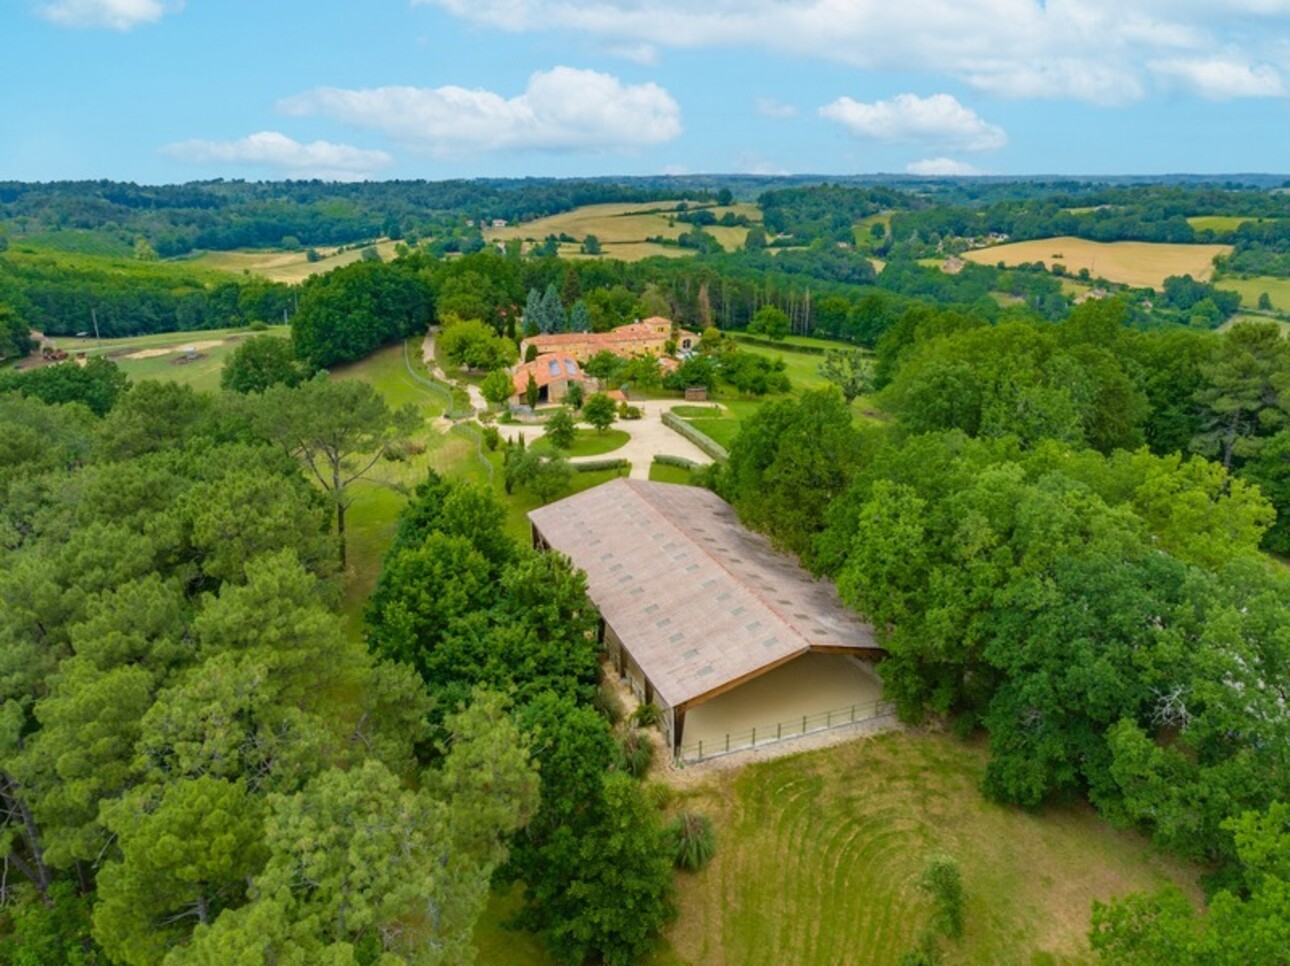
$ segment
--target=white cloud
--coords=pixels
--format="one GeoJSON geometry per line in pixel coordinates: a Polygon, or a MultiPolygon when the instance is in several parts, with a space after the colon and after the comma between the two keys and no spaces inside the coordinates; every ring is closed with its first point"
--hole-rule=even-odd
{"type": "Polygon", "coordinates": [[[1226,59],[1175,60],[1153,61],[1148,66],[1158,76],[1186,88],[1207,99],[1220,100],[1247,97],[1280,97],[1287,93],[1281,74],[1271,65],[1253,65],[1226,59]]]}
{"type": "Polygon", "coordinates": [[[912,175],[929,177],[936,176],[967,176],[981,174],[981,170],[969,164],[945,157],[938,157],[917,161],[906,165],[905,172],[912,175]]]}
{"type": "Polygon", "coordinates": [[[193,163],[260,166],[272,168],[292,178],[344,181],[362,180],[392,163],[392,157],[383,151],[365,149],[319,140],[304,145],[278,132],[265,131],[234,141],[189,140],[168,145],[162,149],[164,153],[179,160],[193,163]]]}
{"type": "Polygon", "coordinates": [[[759,114],[766,117],[778,119],[784,119],[796,116],[798,112],[797,106],[783,103],[769,98],[757,98],[756,103],[756,109],[759,114]]]}
{"type": "Polygon", "coordinates": [[[182,0],[71,0],[55,0],[37,7],[38,14],[51,22],[61,26],[93,28],[105,28],[127,31],[139,25],[158,21],[169,11],[182,9],[182,0]]]}
{"type": "Polygon", "coordinates": [[[356,126],[378,130],[400,142],[438,157],[504,150],[576,151],[594,153],[620,152],[665,143],[681,134],[680,107],[666,90],[653,83],[625,85],[612,75],[560,66],[552,70],[533,74],[524,93],[508,98],[491,91],[450,86],[436,88],[390,87],[360,90],[320,88],[279,102],[279,109],[290,115],[323,115],[356,126]]]}
{"type": "Polygon", "coordinates": [[[638,44],[622,44],[610,46],[606,51],[611,55],[646,66],[655,66],[659,60],[658,48],[652,44],[640,43],[638,44]]]}
{"type": "Polygon", "coordinates": [[[1001,127],[988,123],[951,95],[942,93],[923,98],[911,93],[903,93],[886,100],[864,103],[844,96],[818,110],[821,116],[839,123],[858,136],[899,143],[923,143],[970,151],[996,150],[1007,144],[1007,135],[1001,127]]]}
{"type": "MultiPolygon", "coordinates": [[[[1071,98],[1095,103],[1120,104],[1146,96],[1152,75],[1147,62],[1180,58],[1202,61],[1218,58],[1253,63],[1276,62],[1275,47],[1290,31],[1290,2],[1283,0],[957,0],[707,0],[701,4],[691,0],[413,0],[414,4],[434,6],[470,22],[512,32],[575,30],[609,43],[653,45],[662,48],[746,47],[832,61],[864,69],[919,71],[952,77],[988,92],[1011,97],[1071,98]]],[[[1266,83],[1210,85],[1242,97],[1247,90],[1258,96],[1271,85],[1266,83]]]]}

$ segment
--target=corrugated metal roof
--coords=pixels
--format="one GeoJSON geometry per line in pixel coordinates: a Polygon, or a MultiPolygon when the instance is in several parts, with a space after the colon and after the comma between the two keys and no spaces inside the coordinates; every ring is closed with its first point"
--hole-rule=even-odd
{"type": "Polygon", "coordinates": [[[774,550],[766,539],[740,525],[732,508],[710,490],[621,478],[530,512],[529,518],[549,545],[587,573],[589,595],[667,704],[683,704],[817,647],[865,650],[876,648],[871,628],[842,605],[831,582],[815,580],[791,558],[774,550]]]}

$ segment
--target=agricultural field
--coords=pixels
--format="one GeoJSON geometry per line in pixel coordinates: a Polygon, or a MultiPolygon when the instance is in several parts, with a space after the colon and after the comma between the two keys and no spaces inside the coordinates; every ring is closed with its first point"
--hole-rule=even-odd
{"type": "Polygon", "coordinates": [[[1215,287],[1220,289],[1234,291],[1240,294],[1242,307],[1248,309],[1256,308],[1261,294],[1266,292],[1271,302],[1273,310],[1290,314],[1290,278],[1284,278],[1256,276],[1249,278],[1224,277],[1215,283],[1215,287]]]}
{"type": "Polygon", "coordinates": [[[1193,216],[1186,219],[1195,231],[1203,231],[1226,232],[1235,230],[1247,222],[1254,221],[1261,221],[1265,219],[1241,216],[1206,215],[1208,216],[1193,216]]]}
{"type": "MultiPolygon", "coordinates": [[[[960,864],[967,899],[964,937],[944,946],[946,963],[1076,963],[1091,959],[1086,939],[1092,901],[1175,882],[1199,902],[1197,871],[1162,856],[1143,837],[1111,828],[1086,806],[1052,807],[1036,813],[990,804],[978,789],[988,755],[983,747],[938,734],[891,733],[745,767],[678,778],[670,807],[709,814],[718,830],[717,856],[703,872],[678,875],[677,919],[665,932],[667,943],[650,964],[897,963],[931,918],[930,902],[914,885],[930,855],[947,854],[960,864]]],[[[527,966],[549,963],[532,937],[499,926],[516,905],[515,895],[496,895],[475,934],[482,962],[527,966]]]]}
{"type": "Polygon", "coordinates": [[[1159,288],[1166,277],[1187,274],[1198,280],[1207,281],[1213,276],[1215,256],[1231,254],[1231,246],[1125,242],[1103,243],[1066,236],[1000,245],[966,252],[963,258],[982,264],[992,265],[1001,262],[1009,266],[1025,263],[1042,262],[1049,267],[1061,263],[1071,275],[1087,268],[1093,277],[1131,286],[1159,288]]]}
{"type": "MultiPolygon", "coordinates": [[[[267,249],[224,252],[209,252],[177,260],[174,264],[189,264],[225,272],[257,275],[276,282],[297,283],[309,277],[361,260],[361,245],[343,250],[323,248],[318,249],[321,259],[315,262],[309,262],[305,250],[291,251],[267,249]]],[[[394,258],[397,241],[383,240],[374,244],[384,261],[394,258]]]]}
{"type": "MultiPolygon", "coordinates": [[[[683,256],[693,252],[645,242],[650,237],[675,238],[694,227],[673,218],[678,200],[646,203],[587,205],[568,212],[502,228],[484,230],[485,238],[491,242],[515,239],[539,241],[551,235],[567,235],[580,241],[589,234],[595,235],[603,245],[605,256],[631,261],[656,255],[683,256]]],[[[708,226],[705,230],[712,235],[728,250],[742,247],[748,229],[737,227],[708,226]]],[[[727,211],[759,221],[760,211],[752,204],[736,204],[726,207],[709,208],[719,219],[727,211]]],[[[561,256],[578,254],[578,245],[565,243],[561,250],[561,256]]]]}

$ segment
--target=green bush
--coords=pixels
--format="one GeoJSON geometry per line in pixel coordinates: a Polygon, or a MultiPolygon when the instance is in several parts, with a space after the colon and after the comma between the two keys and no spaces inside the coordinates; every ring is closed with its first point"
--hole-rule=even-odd
{"type": "Polygon", "coordinates": [[[594,708],[612,725],[618,725],[624,718],[624,708],[616,690],[608,681],[602,681],[599,686],[592,702],[594,708]]]}
{"type": "Polygon", "coordinates": [[[632,715],[632,719],[639,727],[650,727],[655,726],[661,721],[663,716],[662,711],[658,706],[650,702],[638,706],[632,715]]]}
{"type": "Polygon", "coordinates": [[[708,817],[699,813],[683,812],[674,818],[667,829],[675,866],[686,871],[698,871],[710,861],[716,850],[716,836],[714,826],[708,817]]]}
{"type": "Polygon", "coordinates": [[[489,451],[496,451],[501,443],[501,435],[498,429],[494,426],[487,426],[482,429],[481,433],[484,444],[489,451]]]}
{"type": "Polygon", "coordinates": [[[636,727],[629,727],[623,731],[619,738],[618,747],[618,762],[620,769],[636,778],[643,776],[653,762],[655,751],[655,745],[646,732],[636,727]]]}
{"type": "Polygon", "coordinates": [[[936,855],[929,860],[919,883],[920,888],[932,896],[936,905],[936,925],[943,934],[950,938],[958,938],[963,933],[964,897],[961,872],[957,862],[949,856],[936,855]]]}
{"type": "Polygon", "coordinates": [[[572,464],[574,471],[580,473],[630,469],[630,461],[620,458],[610,458],[598,460],[585,460],[572,464]]]}

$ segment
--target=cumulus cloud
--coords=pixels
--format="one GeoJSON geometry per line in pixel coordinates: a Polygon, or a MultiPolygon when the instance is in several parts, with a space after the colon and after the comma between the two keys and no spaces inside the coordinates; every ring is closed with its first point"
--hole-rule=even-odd
{"type": "Polygon", "coordinates": [[[613,153],[666,143],[681,134],[680,107],[667,91],[654,83],[627,85],[614,76],[589,70],[558,67],[533,74],[524,93],[508,98],[492,91],[449,86],[435,88],[393,87],[354,90],[322,87],[279,102],[279,109],[290,115],[323,115],[348,124],[377,130],[408,146],[440,157],[506,150],[613,153]]]}
{"type": "MultiPolygon", "coordinates": [[[[609,43],[641,43],[665,48],[750,47],[798,56],[827,59],[864,69],[922,71],[948,75],[991,93],[1013,97],[1069,98],[1115,105],[1141,98],[1150,91],[1148,61],[1181,58],[1204,61],[1235,49],[1246,62],[1278,63],[1274,48],[1290,31],[1290,4],[1284,0],[1058,0],[901,0],[707,0],[703,4],[687,0],[412,0],[416,4],[434,6],[470,22],[513,32],[576,30],[609,43]]],[[[1266,84],[1233,84],[1227,90],[1262,92],[1266,84]]]]}
{"type": "Polygon", "coordinates": [[[942,93],[923,98],[911,93],[902,93],[889,99],[866,103],[844,96],[818,109],[821,116],[839,123],[858,136],[889,142],[933,144],[949,148],[972,151],[996,150],[1007,144],[1007,136],[1002,128],[987,122],[951,95],[942,93]]]}
{"type": "Polygon", "coordinates": [[[930,177],[939,176],[967,176],[981,174],[980,170],[972,165],[945,157],[938,157],[917,161],[906,165],[905,172],[912,175],[930,177]]]}
{"type": "Polygon", "coordinates": [[[756,103],[756,109],[759,114],[766,117],[778,119],[786,119],[797,115],[798,111],[796,106],[784,103],[768,98],[757,98],[756,103]]]}
{"type": "Polygon", "coordinates": [[[127,31],[137,26],[158,21],[168,12],[183,8],[182,0],[79,0],[55,0],[36,7],[38,14],[51,22],[62,26],[92,28],[104,28],[127,31]]]}
{"type": "Polygon", "coordinates": [[[192,163],[259,166],[271,168],[293,178],[345,181],[363,180],[393,162],[391,156],[383,151],[362,149],[348,145],[319,140],[304,145],[279,132],[265,131],[234,141],[191,140],[175,143],[162,148],[164,153],[179,160],[192,163]]]}
{"type": "Polygon", "coordinates": [[[1286,95],[1286,88],[1280,73],[1269,65],[1254,65],[1226,59],[1174,60],[1154,61],[1148,66],[1158,76],[1190,90],[1207,99],[1216,100],[1250,97],[1277,97],[1286,95]]]}

